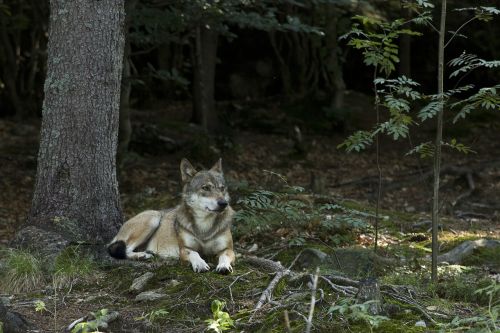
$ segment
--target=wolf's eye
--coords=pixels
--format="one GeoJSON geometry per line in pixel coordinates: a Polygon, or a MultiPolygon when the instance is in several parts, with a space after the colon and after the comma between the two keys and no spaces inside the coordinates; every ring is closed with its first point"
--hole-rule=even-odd
{"type": "Polygon", "coordinates": [[[200,188],[202,188],[202,190],[206,191],[210,191],[211,190],[211,186],[209,185],[204,185],[200,188]]]}
{"type": "Polygon", "coordinates": [[[221,185],[220,188],[221,191],[224,191],[225,190],[225,186],[223,185],[221,185]]]}

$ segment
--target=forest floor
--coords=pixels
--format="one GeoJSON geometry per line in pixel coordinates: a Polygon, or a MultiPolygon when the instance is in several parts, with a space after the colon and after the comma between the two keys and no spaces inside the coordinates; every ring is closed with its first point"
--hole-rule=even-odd
{"type": "MultiPolygon", "coordinates": [[[[186,125],[183,110],[165,108],[133,112],[134,134],[129,155],[124,159],[118,174],[124,213],[128,218],[145,209],[170,208],[179,201],[179,161],[186,156],[197,166],[210,166],[221,155],[234,207],[238,212],[234,227],[235,248],[239,254],[233,275],[221,276],[214,273],[196,274],[184,265],[156,260],[148,263],[122,262],[95,262],[78,253],[78,248],[62,254],[59,269],[45,266],[35,255],[28,271],[36,276],[25,283],[13,283],[9,270],[16,255],[7,250],[8,243],[27,216],[35,177],[39,121],[19,123],[0,118],[0,246],[5,265],[0,282],[0,295],[9,308],[22,314],[43,332],[61,332],[73,321],[103,309],[118,312],[120,317],[109,325],[112,332],[201,332],[209,325],[206,320],[212,318],[211,302],[222,300],[238,331],[263,332],[303,331],[307,323],[316,266],[320,267],[312,331],[379,332],[420,332],[438,329],[464,331],[472,327],[493,332],[499,323],[493,316],[487,295],[474,292],[500,280],[500,248],[479,248],[461,262],[440,266],[440,283],[434,286],[429,280],[431,177],[431,160],[405,155],[410,149],[410,143],[382,139],[380,160],[383,182],[378,255],[373,255],[374,235],[374,215],[377,190],[377,171],[374,148],[358,154],[347,154],[336,148],[348,134],[338,130],[338,123],[286,117],[277,102],[271,108],[235,106],[237,115],[230,119],[232,131],[209,142],[195,126],[186,125]],[[377,278],[384,305],[380,317],[370,313],[371,304],[355,305],[356,295],[373,277],[377,278]],[[152,278],[139,290],[130,289],[132,282],[147,273],[152,278]],[[159,298],[151,302],[135,299],[142,291],[150,291],[159,298]],[[259,299],[267,287],[273,296],[256,310],[259,299]],[[297,144],[293,134],[295,124],[302,129],[303,141],[297,144]],[[273,288],[269,288],[277,271],[284,275],[273,288]]],[[[440,249],[443,254],[467,240],[486,239],[500,240],[500,165],[498,139],[500,116],[492,114],[482,114],[467,122],[452,125],[449,121],[444,135],[470,146],[476,153],[463,154],[445,149],[443,159],[440,249]]],[[[370,109],[369,100],[363,105],[358,101],[359,108],[346,123],[347,133],[361,125],[369,128],[369,120],[360,121],[364,109],[370,109]]],[[[414,144],[432,140],[432,129],[422,127],[412,139],[414,144]]]]}

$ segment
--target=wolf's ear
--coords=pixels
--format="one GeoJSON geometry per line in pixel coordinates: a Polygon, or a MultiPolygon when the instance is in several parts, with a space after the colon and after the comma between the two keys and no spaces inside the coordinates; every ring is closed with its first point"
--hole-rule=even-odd
{"type": "Polygon", "coordinates": [[[180,165],[181,177],[182,181],[185,182],[189,181],[197,172],[190,162],[187,159],[183,158],[180,165]]]}
{"type": "Polygon", "coordinates": [[[222,160],[220,157],[219,159],[210,170],[211,171],[213,171],[218,173],[223,174],[222,167],[222,160]]]}

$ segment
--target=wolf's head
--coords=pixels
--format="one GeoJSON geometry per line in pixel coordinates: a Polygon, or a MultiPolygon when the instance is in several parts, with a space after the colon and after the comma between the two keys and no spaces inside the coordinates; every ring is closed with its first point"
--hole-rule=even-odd
{"type": "Polygon", "coordinates": [[[182,159],[180,166],[181,174],[183,185],[183,198],[189,207],[198,212],[207,212],[220,213],[224,211],[229,204],[230,198],[225,185],[222,168],[221,159],[209,170],[196,171],[195,169],[187,159],[182,159]]]}

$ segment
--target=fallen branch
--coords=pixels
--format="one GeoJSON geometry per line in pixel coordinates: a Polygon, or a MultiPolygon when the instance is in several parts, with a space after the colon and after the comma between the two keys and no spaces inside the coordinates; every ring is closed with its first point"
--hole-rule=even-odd
{"type": "Polygon", "coordinates": [[[330,280],[324,276],[320,276],[320,278],[329,284],[330,287],[336,292],[342,293],[345,296],[352,296],[356,294],[358,289],[354,287],[349,286],[349,287],[340,286],[335,284],[330,280]]]}
{"type": "Polygon", "coordinates": [[[256,267],[261,268],[265,271],[270,272],[278,272],[282,271],[286,269],[280,262],[278,262],[271,260],[254,256],[246,256],[245,258],[248,263],[249,264],[256,267]]]}
{"type": "MultiPolygon", "coordinates": [[[[266,301],[270,299],[275,288],[282,278],[288,275],[290,275],[291,271],[286,269],[278,272],[276,274],[262,294],[259,300],[256,305],[254,310],[258,310],[259,309],[263,306],[266,301]]],[[[251,318],[252,319],[253,315],[251,318]]]]}
{"type": "Polygon", "coordinates": [[[416,301],[412,299],[399,294],[388,291],[382,291],[380,292],[391,297],[396,300],[407,304],[411,306],[416,309],[423,314],[425,318],[426,318],[434,324],[436,323],[436,322],[432,317],[425,309],[425,308],[416,301]]]}
{"type": "Polygon", "coordinates": [[[439,256],[438,257],[438,262],[447,262],[451,264],[460,264],[466,257],[471,255],[476,249],[485,247],[488,248],[492,248],[500,246],[500,240],[482,239],[472,240],[466,241],[455,247],[455,248],[448,252],[439,256]]]}

